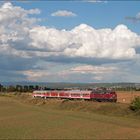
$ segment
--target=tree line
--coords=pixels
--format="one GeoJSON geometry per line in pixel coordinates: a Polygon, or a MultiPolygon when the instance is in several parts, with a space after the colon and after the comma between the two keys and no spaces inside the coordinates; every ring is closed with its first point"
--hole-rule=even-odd
{"type": "MultiPolygon", "coordinates": [[[[16,86],[11,85],[7,86],[2,86],[4,85],[0,84],[0,92],[33,92],[35,90],[62,90],[66,88],[50,88],[46,86],[32,85],[14,85],[16,86]]],[[[132,86],[134,87],[127,86],[125,87],[115,87],[114,89],[114,87],[112,88],[116,91],[140,91],[140,86],[139,88],[137,87],[136,87],[132,86]]],[[[69,88],[72,89],[74,88],[69,88]]]]}
{"type": "Polygon", "coordinates": [[[0,92],[33,92],[35,90],[52,90],[50,88],[43,86],[44,87],[37,85],[18,85],[14,86],[12,85],[6,86],[2,86],[4,85],[0,84],[0,92]]]}

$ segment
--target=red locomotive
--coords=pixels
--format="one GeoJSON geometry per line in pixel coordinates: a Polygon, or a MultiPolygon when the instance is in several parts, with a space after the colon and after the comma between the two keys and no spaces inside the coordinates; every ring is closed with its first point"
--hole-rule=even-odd
{"type": "Polygon", "coordinates": [[[34,91],[33,93],[33,97],[39,97],[47,99],[48,98],[52,98],[69,99],[76,99],[93,100],[98,101],[102,102],[100,101],[116,102],[117,100],[117,96],[116,92],[112,91],[113,90],[101,89],[95,89],[93,90],[59,90],[61,91],[57,90],[50,90],[34,91]]]}

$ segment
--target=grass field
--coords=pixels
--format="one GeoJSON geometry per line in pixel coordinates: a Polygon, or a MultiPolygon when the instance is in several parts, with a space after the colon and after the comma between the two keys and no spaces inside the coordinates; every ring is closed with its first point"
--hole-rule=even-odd
{"type": "Polygon", "coordinates": [[[95,102],[77,101],[49,100],[45,101],[41,100],[34,100],[30,98],[22,97],[14,97],[0,96],[0,139],[60,139],[95,139],[93,138],[100,139],[128,139],[126,138],[135,139],[140,139],[140,121],[139,116],[135,117],[128,109],[128,107],[126,104],[98,103],[95,102]]]}

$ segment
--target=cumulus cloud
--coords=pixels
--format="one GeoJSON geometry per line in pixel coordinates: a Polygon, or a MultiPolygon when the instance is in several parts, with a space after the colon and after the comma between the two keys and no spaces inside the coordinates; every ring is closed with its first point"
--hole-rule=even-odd
{"type": "Polygon", "coordinates": [[[10,70],[16,69],[14,70],[19,69],[17,70],[27,69],[33,67],[34,63],[34,59],[30,56],[28,54],[25,50],[20,49],[21,46],[28,46],[28,44],[30,41],[29,36],[29,32],[32,27],[35,26],[38,20],[37,18],[33,18],[28,16],[34,14],[39,14],[40,12],[40,10],[38,9],[34,9],[26,10],[22,8],[17,6],[14,6],[9,2],[6,3],[4,3],[0,8],[0,59],[1,69],[12,69],[10,70]],[[32,61],[32,62],[30,65],[29,63],[32,61]]]}
{"type": "Polygon", "coordinates": [[[69,59],[73,58],[98,59],[103,59],[101,58],[110,59],[117,59],[115,60],[124,59],[134,59],[137,55],[136,50],[140,45],[140,36],[130,30],[124,25],[119,25],[113,29],[108,28],[102,29],[96,29],[92,27],[85,24],[82,24],[70,30],[60,30],[37,25],[38,19],[29,17],[30,14],[40,14],[40,9],[34,9],[26,10],[20,7],[14,6],[10,3],[5,3],[0,9],[1,13],[0,14],[0,22],[2,23],[0,27],[0,35],[1,41],[0,39],[1,48],[0,52],[3,52],[7,54],[11,53],[11,54],[27,58],[36,57],[46,58],[57,57],[69,59]]]}
{"type": "MultiPolygon", "coordinates": [[[[96,29],[93,27],[85,24],[81,24],[77,26],[70,30],[59,30],[54,28],[50,28],[45,26],[40,26],[37,22],[41,20],[35,17],[36,14],[40,14],[41,11],[38,9],[31,9],[27,10],[20,7],[12,5],[12,4],[8,2],[0,6],[0,60],[1,70],[5,73],[13,75],[17,74],[20,80],[20,73],[21,77],[32,81],[33,80],[42,79],[47,80],[43,77],[49,77],[50,79],[55,76],[54,81],[64,75],[63,80],[67,78],[70,80],[75,80],[74,77],[76,77],[80,80],[82,74],[83,79],[87,79],[91,76],[93,79],[98,80],[104,79],[104,74],[108,75],[119,70],[114,67],[106,67],[102,66],[98,67],[99,64],[122,62],[139,58],[140,42],[140,36],[129,29],[124,25],[117,25],[114,29],[108,28],[100,29],[96,29]],[[58,65],[54,68],[57,70],[53,73],[51,68],[48,66],[51,69],[43,69],[42,71],[44,61],[59,62],[58,64],[71,62],[71,65],[76,63],[80,64],[84,63],[87,64],[83,66],[73,67],[67,70],[61,69],[61,71],[57,72],[58,65]],[[39,68],[36,64],[40,64],[39,68]],[[9,72],[11,69],[11,73],[9,72]],[[91,66],[96,65],[98,66],[91,66]],[[84,77],[87,76],[88,78],[84,77]]],[[[0,78],[4,77],[0,74],[0,78]]]]}
{"type": "MultiPolygon", "coordinates": [[[[20,7],[14,6],[10,3],[9,2],[4,4],[0,7],[0,73],[1,71],[0,77],[1,81],[21,81],[25,80],[26,77],[22,74],[21,74],[17,72],[31,68],[32,68],[35,63],[35,62],[26,52],[22,50],[18,50],[14,48],[16,44],[16,42],[20,42],[25,41],[30,27],[38,20],[34,18],[29,19],[28,14],[33,14],[38,13],[38,10],[37,9],[29,11],[27,10],[25,10],[20,7]]],[[[19,44],[22,45],[21,43],[19,44]]]]}
{"type": "Polygon", "coordinates": [[[0,9],[0,23],[3,24],[9,24],[11,23],[7,21],[13,21],[12,24],[14,24],[15,22],[15,24],[19,23],[25,26],[25,25],[36,22],[37,19],[33,18],[29,18],[28,15],[31,14],[40,14],[40,10],[38,9],[34,9],[26,10],[22,8],[17,6],[13,6],[10,2],[6,2],[8,3],[3,4],[0,9]]]}
{"type": "Polygon", "coordinates": [[[78,16],[76,14],[70,11],[64,10],[59,10],[51,14],[51,16],[66,17],[73,17],[78,16]]]}
{"type": "Polygon", "coordinates": [[[42,26],[33,28],[30,31],[30,37],[32,40],[31,45],[35,48],[46,50],[47,52],[40,53],[40,55],[45,57],[45,53],[47,57],[48,55],[48,51],[50,52],[49,55],[60,56],[62,55],[66,57],[78,57],[89,58],[93,58],[120,59],[131,59],[136,57],[137,56],[136,51],[135,49],[140,46],[140,36],[128,29],[127,26],[123,25],[119,25],[115,28],[113,30],[109,28],[105,29],[95,29],[92,27],[85,24],[82,24],[68,31],[66,30],[58,30],[53,28],[49,28],[43,27],[42,26]]]}
{"type": "MultiPolygon", "coordinates": [[[[37,24],[35,23],[40,19],[34,18],[28,16],[34,14],[39,14],[40,12],[40,10],[38,9],[34,9],[26,10],[22,8],[17,6],[13,6],[10,2],[3,4],[0,9],[0,41],[1,49],[0,51],[3,51],[7,49],[8,52],[14,53],[13,55],[17,54],[17,50],[13,48],[15,47],[18,42],[19,44],[18,48],[19,47],[21,46],[23,42],[26,42],[26,46],[29,41],[29,32],[33,25],[37,24]]],[[[20,51],[19,53],[21,53],[20,51]]]]}

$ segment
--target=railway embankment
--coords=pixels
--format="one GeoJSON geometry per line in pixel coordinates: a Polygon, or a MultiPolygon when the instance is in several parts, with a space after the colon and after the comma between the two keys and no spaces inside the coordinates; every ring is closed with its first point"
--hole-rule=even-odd
{"type": "MultiPolygon", "coordinates": [[[[76,100],[58,99],[47,99],[37,98],[33,98],[30,93],[28,94],[17,93],[15,94],[10,94],[2,95],[6,97],[12,98],[17,101],[26,104],[32,104],[30,105],[41,106],[39,107],[44,108],[47,110],[53,110],[66,111],[70,111],[87,112],[101,114],[115,116],[119,116],[136,118],[140,118],[140,112],[138,111],[136,112],[130,109],[130,103],[126,103],[119,102],[115,103],[109,102],[100,102],[92,101],[76,100]]],[[[124,99],[124,96],[123,97],[124,99]]]]}

